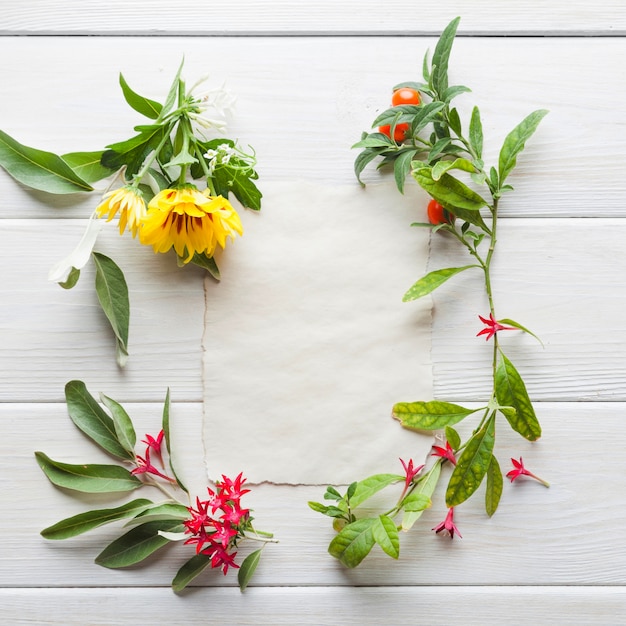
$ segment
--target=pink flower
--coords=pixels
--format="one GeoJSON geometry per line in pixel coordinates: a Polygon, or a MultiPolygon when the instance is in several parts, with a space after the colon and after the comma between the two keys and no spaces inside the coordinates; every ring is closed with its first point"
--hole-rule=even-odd
{"type": "Polygon", "coordinates": [[[491,312],[488,319],[483,317],[479,315],[479,319],[487,326],[479,332],[476,336],[487,335],[486,339],[487,341],[496,334],[496,332],[503,330],[516,330],[515,328],[503,325],[498,322],[494,317],[491,312]]]}
{"type": "Polygon", "coordinates": [[[164,437],[164,430],[161,430],[157,436],[156,439],[147,433],[144,440],[141,441],[144,443],[155,452],[163,466],[161,448],[164,437]]]}
{"type": "Polygon", "coordinates": [[[409,458],[408,465],[404,460],[400,458],[400,461],[404,469],[405,473],[405,490],[409,487],[415,476],[422,470],[424,466],[423,464],[417,467],[413,467],[413,460],[409,458]]]}
{"type": "Polygon", "coordinates": [[[523,462],[522,458],[521,456],[518,462],[513,458],[511,458],[514,468],[505,475],[513,482],[518,478],[523,475],[528,476],[536,480],[548,488],[550,484],[529,471],[525,468],[523,462]]]}
{"type": "Polygon", "coordinates": [[[133,475],[137,475],[145,473],[153,474],[171,482],[175,482],[173,479],[159,471],[151,462],[150,457],[150,447],[146,447],[145,458],[137,454],[135,460],[137,467],[130,472],[133,475]]]}
{"type": "Polygon", "coordinates": [[[449,534],[451,539],[453,539],[455,532],[461,539],[462,536],[455,525],[453,521],[453,515],[454,507],[450,507],[448,510],[448,513],[444,521],[432,529],[437,533],[446,530],[449,534]]]}
{"type": "Polygon", "coordinates": [[[457,462],[453,450],[450,445],[448,441],[446,441],[445,448],[438,446],[431,446],[434,451],[430,456],[436,456],[441,457],[450,461],[455,466],[457,462]]]}

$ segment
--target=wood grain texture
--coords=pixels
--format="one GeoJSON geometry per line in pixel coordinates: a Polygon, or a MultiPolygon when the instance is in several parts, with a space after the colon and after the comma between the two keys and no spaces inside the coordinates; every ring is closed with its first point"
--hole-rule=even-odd
{"type": "Polygon", "coordinates": [[[201,5],[185,0],[176,3],[175,8],[162,0],[141,0],[131,3],[114,0],[104,5],[93,0],[82,2],[74,0],[59,4],[50,0],[33,0],[26,5],[18,0],[4,0],[1,34],[30,34],[149,35],[153,37],[163,35],[246,35],[255,34],[274,35],[383,34],[387,36],[413,34],[437,34],[454,16],[463,15],[462,33],[469,34],[523,35],[538,33],[550,35],[569,34],[606,34],[619,35],[626,32],[626,7],[618,0],[603,0],[597,3],[531,0],[523,3],[504,3],[493,0],[469,4],[461,0],[443,0],[432,5],[424,4],[417,5],[409,0],[389,0],[382,5],[372,0],[316,0],[302,4],[294,0],[245,0],[238,3],[234,13],[232,3],[220,0],[201,5]]]}
{"type": "Polygon", "coordinates": [[[392,624],[399,626],[447,626],[458,619],[466,626],[501,626],[503,619],[518,626],[533,626],[544,623],[547,615],[554,615],[558,623],[570,626],[623,626],[626,622],[626,592],[622,588],[568,587],[435,587],[390,586],[377,588],[357,587],[349,590],[326,588],[250,588],[242,596],[237,589],[194,590],[180,598],[163,589],[0,589],[3,616],[11,625],[66,626],[119,626],[134,623],[149,623],[156,626],[182,623],[195,626],[213,623],[283,626],[301,625],[332,626],[392,624]]]}
{"type": "MultiPolygon", "coordinates": [[[[509,458],[522,456],[527,466],[552,484],[549,490],[529,479],[506,485],[499,511],[491,518],[486,517],[480,493],[457,510],[455,519],[464,538],[451,540],[430,531],[445,515],[442,483],[435,495],[433,506],[411,532],[402,535],[400,559],[395,562],[376,549],[357,570],[346,570],[325,551],[334,534],[328,519],[308,509],[308,500],[320,501],[325,488],[258,485],[246,497],[259,529],[273,531],[280,543],[266,547],[252,586],[357,586],[442,584],[447,585],[626,585],[626,545],[614,539],[620,536],[622,521],[626,516],[626,465],[618,437],[626,404],[604,403],[540,403],[537,410],[545,432],[540,441],[532,445],[511,432],[503,419],[498,429],[496,453],[505,472],[511,467],[509,458]]],[[[159,560],[149,559],[145,565],[120,571],[97,567],[92,561],[108,541],[120,534],[119,527],[108,526],[67,541],[47,541],[37,536],[41,528],[90,508],[107,508],[105,497],[73,497],[49,484],[35,463],[33,451],[39,448],[55,459],[72,463],[101,462],[106,458],[69,422],[62,404],[0,404],[0,422],[6,427],[0,464],[0,527],[12,529],[1,545],[0,586],[51,586],[55,587],[168,585],[188,555],[189,546],[169,546],[159,560]]],[[[198,495],[204,492],[205,472],[201,439],[201,408],[199,404],[174,404],[172,412],[177,439],[175,452],[183,478],[198,495]]],[[[140,433],[156,431],[160,417],[160,404],[125,404],[140,433]]],[[[202,586],[233,586],[234,578],[209,571],[196,582],[202,586]]],[[[476,426],[470,419],[463,429],[476,426]]]]}
{"type": "MultiPolygon", "coordinates": [[[[94,150],[132,135],[132,127],[143,119],[126,105],[117,84],[119,70],[137,92],[162,101],[183,54],[186,60],[185,75],[189,83],[209,73],[209,87],[225,83],[237,97],[237,107],[228,134],[257,150],[261,190],[264,180],[303,179],[356,186],[352,165],[357,153],[349,148],[388,105],[391,86],[403,80],[420,78],[422,53],[435,42],[431,37],[381,39],[328,37],[322,47],[315,38],[48,38],[44,39],[0,38],[0,56],[19,60],[5,68],[0,114],[3,130],[26,144],[54,151],[94,150]],[[75,53],[77,42],[86,71],[75,77],[63,69],[75,53]]],[[[550,110],[524,152],[510,181],[517,190],[501,204],[503,216],[544,217],[626,217],[626,109],[615,104],[623,98],[626,81],[626,47],[621,39],[493,38],[459,38],[452,52],[451,82],[468,84],[474,91],[457,99],[465,123],[474,103],[481,107],[485,136],[485,161],[493,164],[505,135],[530,112],[543,107],[550,110]],[[484,60],[488,69],[477,69],[476,59],[484,60]]],[[[51,198],[23,191],[4,174],[0,178],[0,193],[18,212],[9,215],[51,217],[48,201],[55,207],[54,217],[87,216],[95,199],[51,198]]],[[[380,179],[373,166],[363,175],[366,182],[380,179]]]]}

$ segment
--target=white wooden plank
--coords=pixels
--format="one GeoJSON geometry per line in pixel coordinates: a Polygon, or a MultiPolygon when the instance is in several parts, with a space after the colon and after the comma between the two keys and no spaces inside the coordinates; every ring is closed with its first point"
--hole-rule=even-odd
{"type": "MultiPolygon", "coordinates": [[[[510,468],[509,457],[523,457],[528,467],[552,484],[549,490],[530,480],[506,484],[499,511],[490,519],[486,517],[480,495],[457,508],[455,520],[464,538],[451,541],[430,531],[445,515],[442,488],[436,494],[433,505],[413,531],[402,536],[400,560],[393,561],[377,550],[356,570],[344,570],[325,550],[333,535],[329,520],[308,509],[306,501],[322,499],[324,487],[255,486],[247,497],[259,529],[273,531],[280,543],[266,547],[253,586],[318,586],[427,585],[433,583],[448,585],[626,585],[626,546],[615,538],[620,536],[626,512],[626,466],[620,438],[626,404],[606,403],[541,403],[540,414],[545,433],[539,443],[531,444],[512,434],[502,419],[497,438],[496,453],[505,472],[510,468]]],[[[173,546],[162,559],[124,571],[109,570],[93,565],[93,557],[120,531],[109,526],[65,542],[50,542],[38,537],[38,531],[57,520],[96,506],[106,506],[104,498],[74,498],[50,485],[37,466],[31,453],[39,448],[55,459],[71,462],[98,462],[96,451],[72,425],[60,404],[1,404],[0,420],[4,427],[0,465],[0,527],[10,529],[0,547],[0,586],[166,586],[185,559],[188,546],[173,546]]],[[[174,433],[179,439],[184,476],[202,493],[204,468],[200,432],[201,405],[174,405],[174,433]]],[[[131,416],[139,421],[138,432],[152,432],[161,412],[159,405],[125,405],[131,416]]],[[[234,578],[210,571],[197,581],[202,586],[234,585],[234,578]]],[[[245,458],[241,459],[241,468],[245,473],[245,458]]]]}
{"type": "MultiPolygon", "coordinates": [[[[514,319],[537,334],[544,341],[545,349],[533,338],[520,332],[500,332],[500,345],[524,377],[532,398],[539,400],[623,400],[626,396],[626,330],[622,313],[626,308],[626,290],[623,279],[626,268],[622,242],[626,234],[626,223],[622,220],[531,220],[502,220],[498,234],[498,248],[493,265],[493,284],[497,317],[514,319]]],[[[450,399],[482,401],[490,395],[492,346],[475,334],[484,327],[477,315],[487,316],[488,311],[481,272],[471,270],[457,276],[434,293],[432,352],[436,397],[450,399]]],[[[430,269],[468,264],[468,258],[450,238],[435,236],[431,239],[430,269]]]]}
{"type": "MultiPolygon", "coordinates": [[[[116,81],[121,70],[134,89],[152,98],[163,99],[183,53],[189,83],[210,72],[213,86],[225,83],[239,99],[229,134],[257,149],[261,189],[264,180],[305,179],[356,186],[352,165],[357,152],[349,148],[387,105],[391,86],[402,80],[419,79],[422,53],[435,42],[432,38],[327,38],[322,47],[316,38],[47,38],[25,38],[0,38],[0,58],[18,59],[2,69],[4,96],[0,102],[2,129],[26,144],[58,152],[98,148],[129,136],[142,118],[126,106],[116,81]],[[77,78],[69,61],[75,54],[79,41],[82,68],[77,78]]],[[[484,122],[486,162],[493,163],[505,135],[534,108],[551,109],[524,153],[511,180],[517,191],[502,202],[502,215],[529,216],[625,216],[626,181],[622,174],[626,167],[626,109],[613,104],[623,98],[626,82],[626,47],[621,39],[551,39],[461,38],[455,43],[451,63],[451,81],[470,84],[474,92],[458,98],[459,106],[466,115],[474,104],[480,104],[484,122]],[[490,59],[490,72],[480,69],[476,59],[490,59]]],[[[4,201],[1,216],[51,216],[47,201],[55,207],[57,216],[85,215],[75,201],[23,192],[2,172],[0,190],[4,201]]],[[[373,167],[364,175],[367,182],[379,178],[373,167]]]]}
{"type": "Polygon", "coordinates": [[[86,220],[8,220],[0,220],[0,334],[2,345],[0,353],[0,369],[3,373],[0,385],[0,401],[19,400],[62,400],[65,381],[78,377],[107,389],[109,394],[122,400],[153,400],[164,396],[168,385],[187,401],[201,400],[201,339],[204,327],[203,271],[196,267],[178,268],[175,257],[155,254],[128,237],[120,237],[115,223],[101,233],[96,249],[115,259],[125,273],[130,292],[131,318],[129,347],[130,357],[124,370],[118,367],[115,358],[115,342],[108,323],[98,305],[94,285],[95,273],[92,262],[85,268],[78,285],[68,292],[46,278],[50,267],[73,250],[85,230],[86,220]]]}
{"type": "Polygon", "coordinates": [[[599,3],[530,0],[523,3],[504,3],[493,0],[469,3],[462,0],[443,0],[433,5],[421,4],[418,9],[411,0],[388,0],[383,6],[373,0],[317,0],[303,4],[293,0],[246,0],[237,4],[237,12],[226,0],[218,0],[200,7],[189,0],[178,1],[174,7],[163,0],[141,0],[131,3],[113,0],[105,5],[91,0],[83,2],[72,0],[59,4],[50,0],[33,0],[27,4],[14,0],[4,0],[1,34],[126,34],[155,36],[177,34],[193,35],[258,33],[280,35],[295,33],[320,35],[333,34],[437,34],[450,19],[458,15],[463,16],[462,32],[470,34],[517,34],[542,33],[551,35],[578,33],[623,34],[626,30],[626,7],[618,0],[603,0],[599,3]]]}
{"type": "Polygon", "coordinates": [[[36,623],[41,626],[119,626],[134,623],[198,625],[212,623],[268,625],[327,624],[358,625],[392,623],[399,626],[445,626],[458,622],[468,626],[498,626],[505,622],[523,626],[532,626],[545,623],[547,615],[554,615],[558,623],[573,626],[620,626],[626,623],[626,590],[613,587],[451,587],[438,585],[430,587],[358,587],[347,591],[330,588],[280,588],[248,589],[243,595],[236,589],[217,589],[191,592],[180,598],[161,589],[1,589],[0,597],[5,623],[17,626],[36,623]]]}

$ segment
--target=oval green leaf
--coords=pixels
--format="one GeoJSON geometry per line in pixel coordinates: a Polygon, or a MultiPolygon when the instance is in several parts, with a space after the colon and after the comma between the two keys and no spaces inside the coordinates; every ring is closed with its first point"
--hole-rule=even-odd
{"type": "Polygon", "coordinates": [[[103,394],[100,394],[101,401],[109,410],[111,414],[117,438],[120,444],[134,457],[134,449],[136,442],[136,435],[132,421],[123,407],[119,403],[103,394]]]}
{"type": "Polygon", "coordinates": [[[238,583],[241,591],[243,592],[246,588],[255,572],[259,563],[262,551],[262,548],[251,553],[244,559],[238,572],[238,583]]]}
{"type": "Polygon", "coordinates": [[[108,523],[137,515],[153,504],[150,500],[144,499],[137,499],[118,507],[110,509],[93,510],[67,518],[41,531],[41,535],[45,538],[51,540],[59,540],[73,537],[108,523]]]}
{"type": "Polygon", "coordinates": [[[7,134],[0,130],[0,164],[14,179],[31,188],[54,194],[66,194],[80,192],[93,191],[92,187],[84,180],[59,156],[53,153],[32,148],[21,144],[7,134]]]}
{"type": "Polygon", "coordinates": [[[386,554],[394,559],[398,559],[400,550],[399,535],[396,525],[392,519],[386,515],[380,515],[372,526],[372,531],[375,542],[379,545],[386,554]]]}
{"type": "Polygon", "coordinates": [[[72,170],[86,182],[91,183],[97,182],[109,176],[115,171],[102,165],[101,162],[103,151],[98,151],[94,152],[75,152],[62,155],[61,157],[72,169],[72,170]]]}
{"type": "Polygon", "coordinates": [[[455,275],[470,268],[479,267],[478,265],[467,265],[460,267],[446,268],[430,272],[415,283],[404,295],[402,301],[407,302],[415,300],[429,294],[455,275]]]}
{"type": "Polygon", "coordinates": [[[459,458],[450,478],[446,493],[446,505],[450,507],[457,506],[469,498],[479,487],[490,466],[495,440],[495,415],[492,414],[485,425],[469,440],[459,458]]]}
{"type": "Polygon", "coordinates": [[[353,492],[349,498],[350,508],[356,508],[376,493],[390,485],[396,483],[401,482],[405,480],[404,476],[393,474],[376,474],[356,483],[353,492]]]}
{"type": "Polygon", "coordinates": [[[144,484],[123,467],[116,465],[92,464],[77,465],[58,462],[51,459],[42,452],[35,452],[38,464],[51,482],[60,487],[88,493],[101,493],[124,492],[135,490],[144,484]]]}
{"type": "Polygon", "coordinates": [[[501,406],[500,411],[506,418],[513,429],[529,441],[534,441],[541,437],[541,427],[538,421],[531,401],[529,397],[523,380],[511,362],[501,353],[495,376],[496,397],[501,406]]]}
{"type": "Polygon", "coordinates": [[[488,202],[462,182],[445,171],[438,180],[434,180],[431,168],[421,168],[413,171],[413,175],[417,182],[425,191],[446,208],[452,211],[456,207],[470,211],[478,211],[482,208],[488,206],[488,202]]]}
{"type": "Polygon", "coordinates": [[[209,566],[211,560],[209,556],[202,554],[197,554],[187,561],[178,571],[172,582],[172,588],[174,592],[180,592],[193,580],[209,566]]]}
{"type": "Polygon", "coordinates": [[[359,565],[368,554],[376,543],[373,534],[372,527],[378,522],[378,518],[363,518],[347,525],[337,534],[331,542],[328,549],[329,553],[340,561],[344,565],[349,568],[353,568],[359,565]]]}
{"type": "Polygon", "coordinates": [[[98,252],[93,252],[92,254],[96,268],[95,286],[98,299],[115,335],[117,348],[117,360],[120,367],[124,366],[128,357],[128,340],[130,309],[128,289],[123,272],[112,259],[98,252]]]}
{"type": "Polygon", "coordinates": [[[135,456],[134,451],[121,444],[119,439],[113,419],[106,413],[89,392],[82,381],[74,380],[67,383],[65,387],[65,396],[69,416],[76,426],[98,445],[113,456],[126,460],[134,460],[135,456]]]}
{"type": "Polygon", "coordinates": [[[178,521],[166,520],[168,521],[153,521],[134,528],[111,543],[96,557],[95,562],[99,565],[109,568],[118,568],[130,566],[140,562],[164,546],[170,543],[169,539],[158,534],[159,531],[174,532],[183,532],[184,526],[178,521]]]}
{"type": "Polygon", "coordinates": [[[485,497],[485,506],[487,514],[491,516],[496,512],[501,496],[503,488],[503,478],[498,461],[495,456],[492,455],[491,460],[487,474],[487,479],[485,497]]]}
{"type": "Polygon", "coordinates": [[[398,403],[394,405],[391,416],[400,421],[403,427],[415,430],[424,430],[429,431],[441,429],[459,422],[469,415],[481,409],[468,409],[455,404],[439,401],[419,401],[408,403],[398,403]]]}

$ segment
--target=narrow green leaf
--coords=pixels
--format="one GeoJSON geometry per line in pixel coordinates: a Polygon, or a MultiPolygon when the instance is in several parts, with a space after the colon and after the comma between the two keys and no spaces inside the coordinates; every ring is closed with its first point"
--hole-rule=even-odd
{"type": "Polygon", "coordinates": [[[411,169],[411,160],[420,152],[416,149],[409,149],[401,152],[400,154],[394,162],[394,174],[396,185],[401,194],[404,191],[405,180],[411,169]]]}
{"type": "Polygon", "coordinates": [[[398,559],[400,550],[399,537],[398,530],[393,520],[388,515],[380,515],[372,526],[372,533],[375,541],[382,549],[386,554],[395,559],[398,559]]]}
{"type": "Polygon", "coordinates": [[[82,381],[74,380],[67,383],[65,387],[65,396],[69,415],[74,424],[97,444],[110,454],[124,460],[134,460],[135,456],[134,452],[120,443],[113,419],[106,413],[89,392],[82,381]]]}
{"type": "Polygon", "coordinates": [[[528,116],[507,135],[500,151],[498,169],[500,183],[501,185],[516,165],[517,156],[524,149],[526,141],[530,138],[537,128],[542,119],[549,112],[546,110],[536,110],[528,116]]]}
{"type": "Polygon", "coordinates": [[[70,517],[60,521],[53,525],[48,527],[41,531],[41,535],[45,538],[51,540],[61,540],[79,535],[102,525],[125,518],[132,517],[140,513],[147,507],[153,504],[150,500],[144,499],[137,499],[118,507],[110,509],[93,510],[70,517]]]}
{"type": "MultiPolygon", "coordinates": [[[[431,499],[441,474],[441,462],[436,462],[429,471],[418,483],[411,495],[417,495],[431,499]]],[[[423,510],[409,511],[405,509],[402,521],[402,531],[408,531],[422,515],[423,510]]]]}
{"type": "Polygon", "coordinates": [[[154,101],[141,96],[131,89],[120,72],[119,78],[119,82],[122,89],[125,100],[132,108],[141,114],[151,119],[157,119],[163,107],[160,103],[154,101]]]}
{"type": "Polygon", "coordinates": [[[314,511],[325,515],[327,512],[329,508],[328,506],[321,503],[316,502],[312,501],[309,501],[308,504],[309,508],[310,508],[314,511]]]}
{"type": "Polygon", "coordinates": [[[115,171],[102,165],[101,162],[102,155],[104,151],[96,151],[94,152],[75,152],[62,155],[61,157],[81,179],[90,184],[101,180],[111,175],[115,171]]]}
{"type": "Polygon", "coordinates": [[[438,180],[434,180],[431,168],[421,168],[414,171],[413,175],[420,186],[436,200],[445,207],[453,212],[456,207],[470,211],[478,211],[482,208],[488,206],[488,203],[478,194],[462,182],[447,173],[443,173],[438,180]]]}
{"type": "Polygon", "coordinates": [[[167,113],[169,113],[176,102],[181,84],[180,78],[184,62],[184,56],[172,82],[165,101],[156,122],[161,121],[167,113]]]}
{"type": "Polygon", "coordinates": [[[184,521],[190,518],[190,514],[188,508],[182,504],[171,502],[161,502],[145,508],[144,510],[139,512],[135,518],[129,521],[126,525],[133,525],[137,523],[143,523],[155,520],[175,520],[184,521]]]}
{"type": "Polygon", "coordinates": [[[437,93],[443,94],[448,87],[448,66],[450,53],[461,17],[457,17],[448,24],[442,33],[435,48],[432,59],[432,84],[437,93]]]}
{"type": "Polygon", "coordinates": [[[500,324],[508,325],[518,329],[530,335],[536,339],[543,347],[544,345],[540,338],[535,334],[528,329],[517,322],[508,318],[503,318],[505,319],[498,320],[500,324]]]}
{"type": "Polygon", "coordinates": [[[92,191],[92,187],[75,172],[61,157],[53,153],[32,148],[21,144],[7,134],[0,130],[0,165],[17,181],[31,188],[54,194],[66,194],[79,192],[92,191]]]}
{"type": "Polygon", "coordinates": [[[170,391],[168,387],[166,394],[166,397],[164,403],[162,418],[162,428],[164,432],[164,437],[169,459],[169,465],[173,475],[176,480],[179,487],[188,494],[188,491],[178,476],[176,471],[170,444],[170,409],[171,405],[170,398],[170,391]]]}
{"type": "MultiPolygon", "coordinates": [[[[449,111],[448,118],[448,122],[450,127],[458,137],[462,135],[462,126],[461,122],[460,117],[456,108],[454,108],[449,111]]],[[[445,102],[449,101],[444,97],[445,102]]]]}
{"type": "Polygon", "coordinates": [[[136,442],[136,434],[131,420],[124,408],[119,403],[103,394],[100,395],[101,400],[111,413],[114,426],[118,442],[134,457],[134,449],[136,442]]]}
{"type": "Polygon", "coordinates": [[[351,508],[356,508],[376,493],[392,484],[404,481],[404,477],[396,474],[375,474],[361,481],[356,482],[353,492],[349,497],[350,505],[351,508]]]}
{"type": "MultiPolygon", "coordinates": [[[[447,88],[441,95],[441,100],[449,104],[454,98],[463,93],[471,92],[471,89],[465,86],[461,85],[455,85],[447,88]]],[[[458,111],[455,117],[459,125],[457,130],[453,125],[453,128],[458,135],[461,135],[460,125],[460,121],[458,117],[458,111]]]]}
{"type": "Polygon", "coordinates": [[[398,146],[388,136],[381,133],[375,132],[376,133],[366,134],[365,137],[358,142],[351,146],[351,149],[364,148],[375,148],[394,149],[398,146]]]}
{"type": "Polygon", "coordinates": [[[461,266],[463,267],[447,268],[433,271],[420,279],[404,294],[402,301],[407,302],[415,300],[429,294],[455,275],[470,268],[480,267],[476,265],[461,266]]]}
{"type": "Polygon", "coordinates": [[[128,492],[140,487],[144,484],[123,467],[116,465],[93,464],[77,465],[63,463],[52,460],[42,452],[34,452],[39,465],[50,481],[57,486],[78,491],[90,493],[128,492]]]}
{"type": "Polygon", "coordinates": [[[470,121],[469,132],[469,139],[471,147],[478,158],[482,158],[483,140],[483,134],[481,118],[479,109],[476,105],[473,109],[470,121]]]}
{"type": "Polygon", "coordinates": [[[178,521],[168,520],[164,521],[153,521],[134,528],[109,544],[95,559],[96,564],[109,568],[118,568],[130,566],[140,562],[170,542],[167,538],[159,535],[159,531],[174,532],[184,531],[184,526],[178,521]]]}
{"type": "Polygon", "coordinates": [[[487,479],[485,497],[485,505],[487,514],[491,517],[496,512],[501,496],[503,488],[503,478],[498,461],[495,456],[492,455],[491,460],[487,474],[487,479]]]}
{"type": "Polygon", "coordinates": [[[354,168],[355,175],[360,184],[364,187],[364,184],[360,176],[366,166],[378,156],[380,155],[381,151],[380,149],[367,148],[360,153],[355,159],[354,168]]]}
{"type": "Polygon", "coordinates": [[[446,492],[446,505],[450,507],[457,506],[469,498],[479,487],[490,466],[495,440],[495,414],[492,414],[484,425],[467,443],[459,458],[450,478],[446,492]]]}
{"type": "Polygon", "coordinates": [[[372,527],[378,522],[378,518],[363,518],[351,523],[347,525],[334,537],[329,546],[328,550],[331,555],[336,558],[344,565],[349,568],[353,568],[359,565],[363,559],[367,556],[375,544],[372,527]]]}
{"type": "Polygon", "coordinates": [[[470,161],[464,158],[458,158],[454,160],[446,160],[438,161],[432,168],[431,175],[434,182],[438,181],[444,173],[450,170],[457,169],[472,173],[476,171],[474,164],[470,161]]]}
{"type": "Polygon", "coordinates": [[[241,592],[245,590],[256,570],[260,560],[262,548],[251,553],[244,559],[238,572],[238,582],[241,592]]]}
{"type": "Polygon", "coordinates": [[[100,253],[94,252],[92,254],[96,268],[95,284],[97,296],[103,311],[109,321],[116,338],[118,363],[122,368],[125,364],[128,356],[128,340],[130,309],[128,289],[122,270],[118,267],[112,259],[100,253]]]}
{"type": "Polygon", "coordinates": [[[513,429],[529,441],[534,441],[541,437],[541,427],[538,421],[523,380],[511,362],[501,353],[496,371],[495,380],[496,395],[498,402],[501,406],[500,410],[506,418],[513,429]]]}
{"type": "Polygon", "coordinates": [[[210,565],[211,559],[209,556],[202,554],[197,554],[188,560],[178,571],[172,582],[172,590],[177,593],[181,591],[210,565]]]}
{"type": "Polygon", "coordinates": [[[394,405],[392,412],[392,416],[401,422],[402,426],[415,430],[427,430],[425,431],[437,430],[459,422],[469,415],[481,409],[468,409],[455,404],[439,401],[430,401],[428,402],[418,401],[409,403],[398,403],[394,405]]]}

